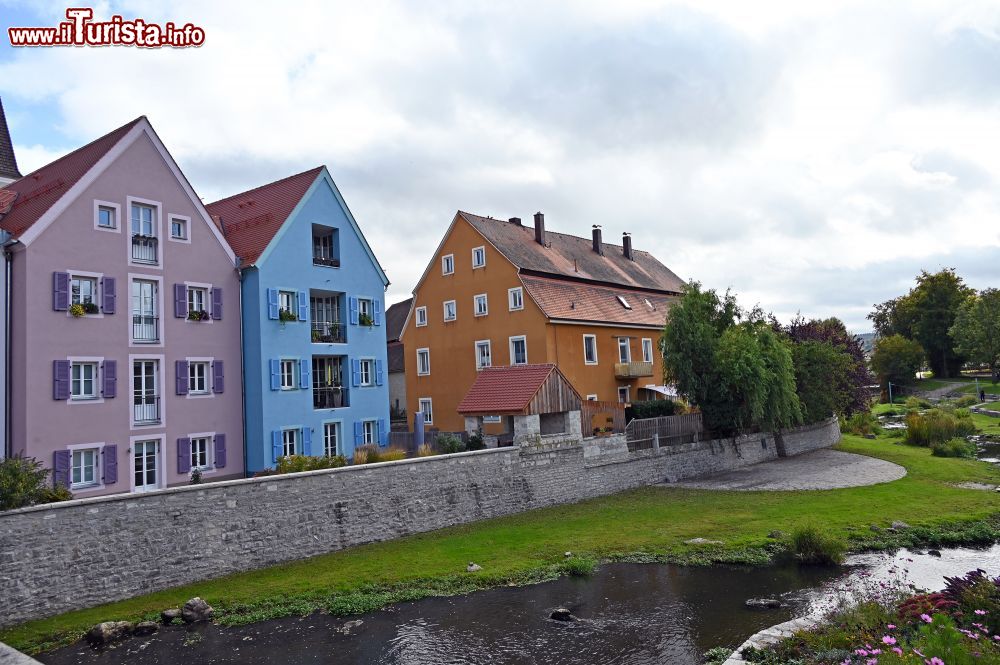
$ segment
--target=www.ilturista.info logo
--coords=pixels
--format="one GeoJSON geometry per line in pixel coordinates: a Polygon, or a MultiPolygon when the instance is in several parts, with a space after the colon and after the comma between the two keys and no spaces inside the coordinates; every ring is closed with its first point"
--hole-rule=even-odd
{"type": "Polygon", "coordinates": [[[138,19],[127,20],[116,14],[106,21],[93,21],[93,10],[89,8],[67,8],[66,13],[67,20],[54,27],[8,27],[8,34],[11,45],[15,47],[94,46],[133,46],[145,48],[172,47],[176,48],[199,47],[205,42],[205,33],[203,29],[190,23],[180,26],[170,21],[162,25],[138,19]]]}

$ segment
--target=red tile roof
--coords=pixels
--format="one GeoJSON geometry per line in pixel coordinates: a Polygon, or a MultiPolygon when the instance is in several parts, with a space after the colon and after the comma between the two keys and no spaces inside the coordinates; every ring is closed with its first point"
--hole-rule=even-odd
{"type": "Polygon", "coordinates": [[[491,367],[480,370],[474,384],[458,406],[457,411],[461,414],[483,414],[498,415],[523,413],[527,408],[536,394],[553,372],[559,372],[555,365],[550,364],[491,367]]]}
{"type": "Polygon", "coordinates": [[[220,220],[227,240],[244,266],[252,265],[256,262],[323,169],[321,166],[229,197],[207,205],[207,210],[214,219],[220,220]]]}
{"type": "Polygon", "coordinates": [[[522,275],[521,280],[529,294],[548,318],[607,323],[661,327],[665,325],[666,315],[671,304],[678,297],[657,292],[625,289],[559,279],[522,275]],[[619,299],[623,299],[631,308],[626,308],[619,299]]]}
{"type": "Polygon", "coordinates": [[[10,211],[0,221],[0,227],[17,238],[26,231],[39,219],[136,125],[146,119],[142,116],[6,186],[6,190],[17,194],[10,211]]]}

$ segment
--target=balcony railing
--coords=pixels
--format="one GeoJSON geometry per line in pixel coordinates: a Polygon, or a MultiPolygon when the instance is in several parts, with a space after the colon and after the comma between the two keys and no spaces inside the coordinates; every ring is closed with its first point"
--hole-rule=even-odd
{"type": "Polygon", "coordinates": [[[348,389],[341,387],[313,387],[313,393],[314,409],[328,409],[350,407],[348,389]]]}
{"type": "Polygon", "coordinates": [[[332,267],[340,267],[340,263],[339,259],[315,255],[313,257],[313,264],[316,265],[332,267]]]}
{"type": "Polygon", "coordinates": [[[649,377],[653,375],[653,362],[630,362],[626,363],[615,363],[615,374],[616,378],[627,379],[649,377]]]}
{"type": "Polygon", "coordinates": [[[346,343],[346,327],[343,323],[337,322],[328,322],[314,321],[312,325],[312,342],[317,343],[346,343]]]}
{"type": "Polygon", "coordinates": [[[158,241],[156,237],[137,234],[132,236],[132,260],[137,263],[154,264],[158,264],[158,241]]]}
{"type": "Polygon", "coordinates": [[[133,314],[133,341],[142,343],[159,342],[158,325],[158,317],[154,315],[147,315],[133,314]]]}
{"type": "Polygon", "coordinates": [[[136,425],[144,425],[157,424],[161,422],[160,403],[160,398],[154,394],[142,393],[134,396],[133,411],[133,420],[136,425]]]}

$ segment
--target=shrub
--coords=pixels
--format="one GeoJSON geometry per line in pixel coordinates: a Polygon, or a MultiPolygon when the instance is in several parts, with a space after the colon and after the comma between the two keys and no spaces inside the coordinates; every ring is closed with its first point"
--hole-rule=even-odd
{"type": "Polygon", "coordinates": [[[837,565],[843,561],[846,545],[842,539],[824,532],[814,525],[795,527],[791,535],[790,546],[794,554],[799,561],[806,564],[825,565],[837,565]]]}
{"type": "Polygon", "coordinates": [[[678,404],[671,400],[649,400],[651,401],[638,402],[632,403],[626,410],[625,416],[627,421],[634,419],[642,419],[676,415],[678,412],[678,404]]]}
{"type": "Polygon", "coordinates": [[[376,463],[380,461],[379,453],[376,447],[372,445],[363,445],[355,448],[353,456],[353,464],[358,465],[376,463]]]}
{"type": "Polygon", "coordinates": [[[420,445],[417,449],[416,454],[417,457],[426,457],[433,456],[437,454],[429,444],[425,443],[420,445]]]}
{"type": "Polygon", "coordinates": [[[971,395],[965,395],[955,400],[954,405],[960,408],[965,408],[979,403],[979,400],[975,397],[971,395]]]}
{"type": "Polygon", "coordinates": [[[486,448],[483,438],[480,434],[476,433],[469,436],[466,446],[466,450],[471,451],[478,450],[482,450],[486,448]]]}
{"type": "Polygon", "coordinates": [[[53,486],[43,486],[34,504],[45,504],[71,500],[73,496],[69,489],[62,485],[57,485],[53,486]]]}
{"type": "Polygon", "coordinates": [[[909,396],[904,402],[904,406],[908,409],[923,409],[930,408],[931,406],[930,402],[924,398],[913,396],[909,396]]]}
{"type": "Polygon", "coordinates": [[[279,457],[276,471],[280,474],[308,471],[341,467],[346,465],[346,459],[341,455],[331,457],[323,456],[292,455],[279,457]]]}
{"type": "Polygon", "coordinates": [[[881,433],[882,429],[876,417],[870,412],[856,412],[846,419],[841,419],[841,430],[852,434],[862,436],[881,433]]]}
{"type": "Polygon", "coordinates": [[[940,443],[936,442],[931,446],[933,455],[941,457],[974,458],[976,454],[976,445],[973,443],[961,438],[954,438],[948,441],[940,443]]]}
{"type": "Polygon", "coordinates": [[[563,573],[570,576],[583,577],[590,577],[597,569],[598,565],[598,561],[592,557],[586,556],[573,556],[563,561],[560,566],[563,573]]]}
{"type": "Polygon", "coordinates": [[[407,454],[406,450],[400,448],[392,447],[378,453],[379,461],[385,462],[388,461],[393,461],[402,460],[407,458],[407,454]]]}
{"type": "Polygon", "coordinates": [[[906,443],[913,445],[925,447],[931,447],[935,444],[943,444],[957,437],[966,436],[975,432],[976,428],[968,412],[963,410],[956,410],[950,413],[941,409],[931,409],[923,413],[910,412],[906,418],[907,430],[906,443]]]}
{"type": "Polygon", "coordinates": [[[202,472],[200,468],[194,468],[190,474],[190,484],[200,484],[202,481],[202,472]]]}
{"type": "Polygon", "coordinates": [[[732,649],[724,647],[715,647],[704,653],[702,658],[704,665],[722,665],[733,653],[732,649]]]}
{"type": "Polygon", "coordinates": [[[453,434],[446,433],[438,435],[436,443],[438,450],[443,454],[450,454],[464,451],[466,448],[461,438],[453,434]]]}
{"type": "MultiPolygon", "coordinates": [[[[0,510],[10,510],[24,507],[39,503],[46,503],[45,498],[53,496],[50,488],[46,486],[49,471],[43,467],[42,463],[33,457],[25,457],[17,455],[0,460],[0,510]]],[[[73,498],[65,489],[65,499],[73,498]]]]}

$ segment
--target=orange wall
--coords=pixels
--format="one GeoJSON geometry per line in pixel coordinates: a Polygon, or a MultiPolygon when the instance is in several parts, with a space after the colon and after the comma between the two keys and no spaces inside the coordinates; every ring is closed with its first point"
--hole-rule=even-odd
{"type": "MultiPolygon", "coordinates": [[[[632,399],[637,398],[637,388],[650,384],[662,384],[662,360],[655,351],[660,331],[630,328],[587,325],[550,324],[525,290],[523,310],[510,312],[508,306],[508,289],[521,284],[516,267],[497,251],[465,220],[458,218],[442,246],[431,260],[428,275],[414,295],[414,308],[404,330],[407,411],[412,425],[421,397],[433,400],[434,427],[446,431],[464,430],[464,419],[456,411],[458,405],[476,379],[475,341],[490,339],[493,366],[510,364],[509,337],[519,335],[527,336],[527,358],[529,363],[556,363],[583,398],[595,393],[601,401],[617,401],[617,386],[630,386],[632,399]],[[628,380],[615,379],[615,364],[619,361],[617,336],[631,336],[632,361],[642,361],[641,338],[648,336],[654,343],[654,376],[628,380]],[[597,335],[598,365],[585,365],[583,351],[583,334],[597,335]],[[430,375],[417,376],[417,349],[430,348],[430,375]],[[482,293],[488,295],[489,315],[474,317],[474,296],[482,293]],[[484,245],[487,256],[485,268],[472,269],[472,248],[484,245]],[[443,302],[456,300],[457,320],[450,322],[443,321],[443,302]],[[442,276],[441,257],[452,253],[455,258],[455,274],[442,276]],[[415,307],[427,306],[428,326],[416,327],[415,307]]],[[[487,425],[486,432],[497,433],[503,429],[498,425],[487,425]]]]}

